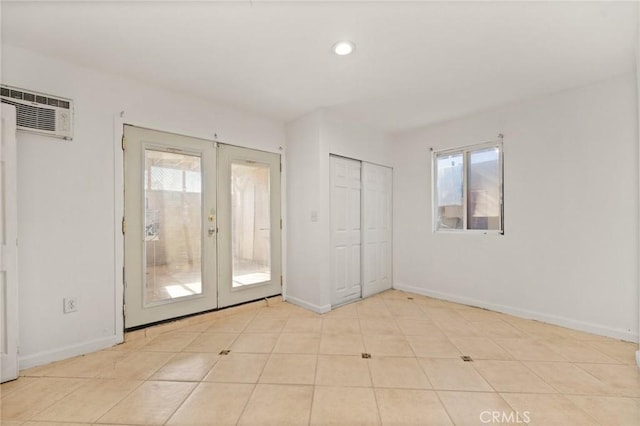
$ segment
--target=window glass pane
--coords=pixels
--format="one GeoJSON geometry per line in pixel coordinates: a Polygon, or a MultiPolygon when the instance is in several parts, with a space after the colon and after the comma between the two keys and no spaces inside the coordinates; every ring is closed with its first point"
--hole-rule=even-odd
{"type": "Polygon", "coordinates": [[[270,224],[270,168],[269,164],[238,162],[232,162],[231,167],[232,259],[233,287],[255,284],[271,281],[270,224]]]}
{"type": "Polygon", "coordinates": [[[201,227],[202,221],[200,184],[201,180],[201,157],[150,150],[145,150],[145,235],[146,271],[144,300],[145,304],[202,293],[201,254],[202,236],[201,227]],[[187,173],[192,186],[199,191],[185,191],[183,178],[187,173]]]}
{"type": "Polygon", "coordinates": [[[437,229],[463,229],[463,153],[457,153],[440,156],[436,158],[437,178],[437,229]]]}
{"type": "Polygon", "coordinates": [[[150,180],[151,184],[151,189],[165,191],[183,191],[182,172],[180,169],[164,167],[151,166],[150,180]]]}
{"type": "Polygon", "coordinates": [[[468,192],[467,219],[468,229],[489,230],[500,230],[500,216],[501,212],[500,199],[500,170],[499,151],[496,147],[469,152],[469,158],[467,182],[468,192]]]}
{"type": "Polygon", "coordinates": [[[192,192],[201,193],[201,175],[199,171],[195,172],[196,171],[185,171],[185,192],[192,192]]]}

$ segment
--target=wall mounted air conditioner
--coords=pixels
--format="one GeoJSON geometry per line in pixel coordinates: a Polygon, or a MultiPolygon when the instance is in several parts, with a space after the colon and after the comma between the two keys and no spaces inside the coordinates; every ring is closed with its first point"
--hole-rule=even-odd
{"type": "Polygon", "coordinates": [[[1,102],[15,106],[17,111],[17,129],[20,131],[35,133],[71,140],[73,136],[73,102],[69,99],[59,97],[22,89],[2,85],[0,86],[1,102]]]}

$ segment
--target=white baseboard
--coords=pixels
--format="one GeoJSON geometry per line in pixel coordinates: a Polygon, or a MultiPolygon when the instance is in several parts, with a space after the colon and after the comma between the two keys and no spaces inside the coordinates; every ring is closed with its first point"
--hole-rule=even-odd
{"type": "Polygon", "coordinates": [[[321,314],[329,312],[331,309],[331,305],[318,306],[289,295],[286,296],[286,301],[317,313],[321,314]]]}
{"type": "Polygon", "coordinates": [[[19,356],[19,369],[21,370],[50,363],[56,361],[93,352],[111,347],[122,342],[124,337],[115,335],[97,339],[82,343],[24,356],[19,356]]]}
{"type": "Polygon", "coordinates": [[[547,323],[590,333],[614,338],[625,341],[638,343],[639,339],[638,333],[617,329],[564,317],[497,304],[475,299],[426,289],[399,283],[395,283],[394,288],[400,290],[444,300],[487,309],[528,319],[532,319],[547,323]]]}

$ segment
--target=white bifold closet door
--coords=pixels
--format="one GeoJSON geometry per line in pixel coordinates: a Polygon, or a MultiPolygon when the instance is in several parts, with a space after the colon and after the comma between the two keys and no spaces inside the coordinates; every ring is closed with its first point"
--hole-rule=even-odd
{"type": "Polygon", "coordinates": [[[336,306],[361,297],[361,242],[362,238],[361,229],[361,162],[337,156],[331,156],[331,262],[331,274],[332,278],[331,305],[336,306]]]}
{"type": "Polygon", "coordinates": [[[331,274],[332,278],[331,299],[332,306],[336,306],[389,289],[392,285],[392,168],[331,155],[331,274]]]}
{"type": "Polygon", "coordinates": [[[384,166],[362,162],[362,179],[363,231],[362,238],[363,278],[362,297],[367,297],[371,295],[392,288],[392,169],[384,166]]]}

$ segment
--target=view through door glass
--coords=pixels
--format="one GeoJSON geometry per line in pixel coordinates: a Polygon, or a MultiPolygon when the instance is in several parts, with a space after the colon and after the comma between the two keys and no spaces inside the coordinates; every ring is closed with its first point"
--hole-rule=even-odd
{"type": "Polygon", "coordinates": [[[271,262],[270,213],[270,164],[235,162],[231,163],[232,252],[233,287],[238,287],[271,281],[271,262]]]}
{"type": "Polygon", "coordinates": [[[152,150],[145,150],[145,225],[144,234],[146,254],[145,289],[144,300],[146,304],[202,293],[202,262],[201,258],[202,236],[202,227],[201,158],[197,156],[152,150]]]}
{"type": "Polygon", "coordinates": [[[281,239],[280,155],[251,149],[220,144],[218,150],[218,286],[218,307],[224,307],[281,294],[281,265],[280,261],[281,239]]]}

